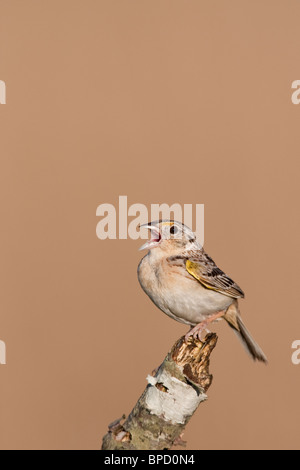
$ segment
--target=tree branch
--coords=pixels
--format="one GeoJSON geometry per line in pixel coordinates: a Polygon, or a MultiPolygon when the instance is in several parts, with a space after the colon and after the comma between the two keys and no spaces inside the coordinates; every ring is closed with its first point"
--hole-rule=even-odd
{"type": "Polygon", "coordinates": [[[210,355],[217,342],[217,335],[211,333],[201,342],[192,338],[186,343],[183,336],[176,342],[154,375],[147,377],[148,384],[145,390],[126,420],[124,416],[111,424],[107,433],[103,438],[102,450],[158,450],[169,449],[174,445],[182,443],[181,436],[185,427],[201,402],[207,399],[206,392],[212,381],[212,377],[209,373],[209,363],[210,355]]]}

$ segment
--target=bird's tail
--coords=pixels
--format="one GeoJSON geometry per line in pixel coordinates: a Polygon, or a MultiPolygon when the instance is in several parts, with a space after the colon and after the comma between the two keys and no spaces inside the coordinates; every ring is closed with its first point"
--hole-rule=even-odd
{"type": "Polygon", "coordinates": [[[254,360],[258,360],[267,364],[267,359],[264,353],[258,344],[254,340],[244,324],[239,313],[237,302],[236,300],[228,309],[224,317],[229,325],[235,332],[248,352],[254,360]]]}

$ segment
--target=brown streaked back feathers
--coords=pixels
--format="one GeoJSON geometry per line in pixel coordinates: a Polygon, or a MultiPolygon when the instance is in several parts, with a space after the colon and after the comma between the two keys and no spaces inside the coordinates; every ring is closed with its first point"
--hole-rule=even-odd
{"type": "Polygon", "coordinates": [[[233,298],[244,298],[244,293],[240,287],[220,269],[217,266],[213,260],[207,255],[203,249],[197,251],[193,250],[186,253],[186,270],[203,285],[208,288],[216,291],[233,298]]]}

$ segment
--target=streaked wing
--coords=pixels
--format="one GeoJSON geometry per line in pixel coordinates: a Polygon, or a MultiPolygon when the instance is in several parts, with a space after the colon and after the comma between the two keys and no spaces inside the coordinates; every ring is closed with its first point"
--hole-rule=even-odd
{"type": "Polygon", "coordinates": [[[211,289],[233,298],[244,298],[244,293],[240,287],[220,269],[217,266],[213,260],[207,255],[203,249],[202,250],[192,251],[186,255],[186,270],[196,279],[207,288],[211,289]]]}

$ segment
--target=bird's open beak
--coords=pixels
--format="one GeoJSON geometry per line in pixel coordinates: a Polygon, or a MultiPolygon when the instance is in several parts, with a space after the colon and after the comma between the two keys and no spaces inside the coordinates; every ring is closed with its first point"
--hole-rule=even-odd
{"type": "Polygon", "coordinates": [[[143,245],[138,249],[140,250],[149,249],[149,250],[153,248],[158,246],[161,240],[161,236],[158,227],[155,226],[150,224],[144,224],[139,227],[141,228],[146,228],[150,230],[151,232],[151,238],[143,245]]]}

